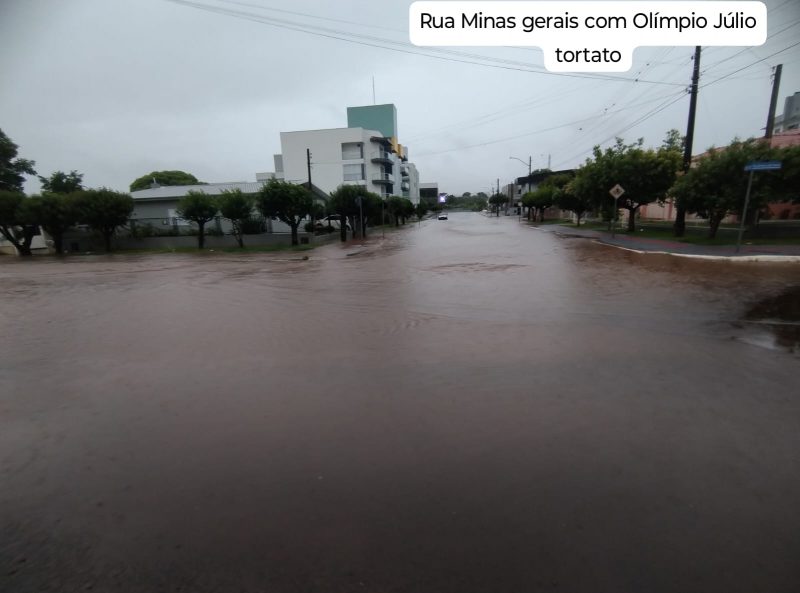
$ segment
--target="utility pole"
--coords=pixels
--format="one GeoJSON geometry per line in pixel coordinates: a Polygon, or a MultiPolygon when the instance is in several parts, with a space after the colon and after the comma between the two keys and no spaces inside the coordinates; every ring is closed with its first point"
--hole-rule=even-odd
{"type": "Polygon", "coordinates": [[[529,156],[528,171],[528,177],[527,181],[528,191],[529,193],[531,190],[531,185],[532,163],[532,156],[529,156]]]}
{"type": "MultiPolygon", "coordinates": [[[[683,169],[684,173],[688,171],[691,165],[692,150],[695,122],[699,75],[701,50],[701,46],[696,46],[695,50],[689,112],[685,140],[685,145],[683,161],[683,169]]],[[[685,222],[686,210],[685,206],[678,205],[676,208],[676,219],[674,225],[674,235],[681,238],[685,232],[685,222]]]]}
{"type": "Polygon", "coordinates": [[[309,191],[312,196],[312,208],[310,217],[312,224],[312,230],[315,226],[315,218],[314,205],[315,207],[313,188],[312,184],[311,167],[311,153],[309,148],[307,148],[307,161],[308,179],[309,191]]]}
{"type": "MultiPolygon", "coordinates": [[[[529,156],[527,186],[527,192],[529,193],[531,190],[532,161],[532,157],[530,154],[529,156]]],[[[518,221],[521,221],[521,217],[523,208],[523,203],[521,199],[518,208],[519,215],[518,217],[518,221]]]]}
{"type": "Polygon", "coordinates": [[[769,109],[764,138],[767,139],[771,139],[773,135],[774,122],[782,71],[782,63],[776,66],[773,77],[773,85],[769,109]]]}

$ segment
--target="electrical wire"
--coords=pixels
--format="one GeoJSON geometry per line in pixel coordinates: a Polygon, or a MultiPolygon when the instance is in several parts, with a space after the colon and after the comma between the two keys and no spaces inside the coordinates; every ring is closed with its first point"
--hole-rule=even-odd
{"type": "Polygon", "coordinates": [[[426,48],[426,51],[418,51],[418,47],[410,43],[309,25],[237,10],[223,8],[186,0],[163,0],[171,3],[280,28],[365,46],[447,61],[550,76],[622,82],[638,82],[661,85],[682,86],[681,84],[657,80],[634,80],[623,76],[556,72],[551,72],[541,67],[533,67],[528,63],[437,48],[426,48]]]}

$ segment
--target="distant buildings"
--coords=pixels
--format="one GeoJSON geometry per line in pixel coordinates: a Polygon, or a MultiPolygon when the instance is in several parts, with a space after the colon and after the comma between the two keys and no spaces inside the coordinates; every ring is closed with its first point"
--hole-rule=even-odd
{"type": "Polygon", "coordinates": [[[415,164],[409,161],[407,148],[398,142],[396,107],[391,104],[347,107],[347,128],[294,131],[280,133],[281,153],[274,156],[275,173],[258,173],[259,180],[271,176],[294,183],[308,182],[310,175],[311,182],[325,192],[331,193],[344,184],[363,185],[370,191],[385,197],[394,195],[408,198],[415,204],[419,202],[419,177],[415,164]]]}
{"type": "Polygon", "coordinates": [[[438,183],[434,182],[429,183],[419,183],[420,200],[423,200],[429,207],[433,207],[440,203],[439,196],[439,190],[438,183]]]}
{"type": "Polygon", "coordinates": [[[775,133],[785,132],[791,130],[795,130],[800,128],[800,92],[795,92],[794,94],[785,98],[784,109],[783,113],[775,117],[773,131],[775,133]]]}
{"type": "MultiPolygon", "coordinates": [[[[414,163],[408,160],[408,148],[398,143],[397,112],[393,104],[347,107],[347,127],[341,128],[280,132],[281,152],[273,156],[274,172],[256,173],[256,182],[215,183],[187,186],[155,186],[148,189],[131,192],[135,202],[134,219],[146,220],[149,225],[172,227],[190,224],[178,218],[176,210],[179,201],[191,190],[217,195],[226,189],[240,189],[246,193],[257,193],[269,179],[274,178],[311,187],[318,200],[325,201],[330,194],[343,184],[361,185],[383,197],[395,195],[405,197],[417,204],[420,198],[419,174],[414,163]]],[[[284,224],[271,220],[270,228],[282,233],[284,224]]],[[[226,230],[224,221],[221,225],[222,230],[226,230]]]]}

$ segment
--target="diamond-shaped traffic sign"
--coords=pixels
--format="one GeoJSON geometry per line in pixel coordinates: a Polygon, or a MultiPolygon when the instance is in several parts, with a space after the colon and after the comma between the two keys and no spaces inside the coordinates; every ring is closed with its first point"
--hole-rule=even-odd
{"type": "Polygon", "coordinates": [[[624,189],[621,185],[617,184],[614,187],[609,190],[610,195],[616,199],[617,199],[626,192],[625,191],[624,189]]]}

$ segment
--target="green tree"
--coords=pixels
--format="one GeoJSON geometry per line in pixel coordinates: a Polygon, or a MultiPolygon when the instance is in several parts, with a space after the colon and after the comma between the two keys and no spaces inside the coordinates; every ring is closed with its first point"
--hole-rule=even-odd
{"type": "Polygon", "coordinates": [[[576,217],[576,225],[580,227],[581,217],[594,206],[590,196],[581,195],[576,189],[574,180],[562,187],[557,197],[556,202],[559,208],[563,210],[568,210],[574,213],[576,217]]]}
{"type": "Polygon", "coordinates": [[[428,206],[424,201],[420,200],[420,201],[415,207],[415,213],[420,223],[423,218],[428,211],[428,206]]]}
{"type": "Polygon", "coordinates": [[[33,196],[23,201],[21,206],[23,218],[30,223],[36,223],[49,234],[53,241],[53,245],[57,254],[63,254],[63,238],[66,231],[78,222],[80,216],[79,205],[79,198],[77,193],[68,194],[52,193],[47,193],[39,196],[33,196]]]}
{"type": "Polygon", "coordinates": [[[614,199],[608,193],[611,188],[618,184],[626,191],[616,203],[616,207],[627,210],[629,214],[628,223],[628,232],[635,232],[635,216],[641,206],[656,201],[664,201],[667,192],[674,182],[681,163],[681,154],[673,147],[662,146],[657,150],[643,148],[643,139],[631,144],[625,144],[621,138],[617,138],[615,145],[602,151],[598,145],[594,147],[593,156],[577,173],[579,188],[591,195],[596,204],[605,204],[611,211],[615,209],[614,199]]]}
{"type": "Polygon", "coordinates": [[[403,217],[403,213],[406,206],[405,205],[402,197],[393,195],[388,197],[386,200],[386,207],[396,227],[400,226],[400,222],[403,217]]]}
{"type": "Polygon", "coordinates": [[[368,220],[378,220],[381,213],[383,202],[381,196],[372,192],[367,191],[361,196],[362,204],[360,212],[363,213],[363,219],[361,222],[361,231],[364,238],[367,234],[368,220]]]}
{"type": "Polygon", "coordinates": [[[25,179],[24,175],[35,175],[36,171],[34,170],[35,162],[24,158],[17,158],[18,147],[0,128],[0,190],[22,193],[25,179]]]}
{"type": "Polygon", "coordinates": [[[311,213],[313,206],[313,197],[310,191],[301,185],[292,184],[282,180],[271,179],[261,189],[256,197],[256,206],[265,218],[278,219],[291,227],[291,245],[299,245],[298,228],[304,218],[311,213]]]}
{"type": "Polygon", "coordinates": [[[244,229],[247,222],[252,216],[254,204],[254,199],[252,195],[245,194],[238,188],[230,190],[223,190],[218,199],[218,205],[221,215],[225,218],[231,221],[232,228],[232,232],[240,248],[244,248],[243,239],[244,229]]]}
{"type": "Polygon", "coordinates": [[[501,207],[509,201],[509,197],[504,194],[500,193],[495,193],[490,197],[488,201],[493,207],[493,211],[496,211],[498,218],[501,207]]]}
{"type": "Polygon", "coordinates": [[[536,192],[530,191],[522,195],[521,201],[524,208],[527,208],[527,219],[535,221],[536,217],[536,207],[537,209],[536,192]]]}
{"type": "Polygon", "coordinates": [[[0,234],[13,245],[20,256],[31,256],[30,246],[36,231],[35,225],[30,224],[29,213],[25,212],[24,203],[27,199],[22,192],[0,189],[0,234]]]}
{"type": "Polygon", "coordinates": [[[142,176],[133,181],[130,185],[130,192],[150,188],[154,181],[158,185],[165,186],[194,185],[204,185],[204,183],[197,180],[195,176],[189,173],[178,170],[173,170],[169,171],[154,171],[148,174],[142,176]]]}
{"type": "Polygon", "coordinates": [[[78,222],[84,223],[99,233],[103,238],[106,251],[111,251],[112,247],[111,241],[113,236],[118,228],[126,225],[134,209],[134,203],[132,198],[129,194],[105,188],[84,190],[75,195],[76,205],[78,212],[78,222]]]}
{"type": "Polygon", "coordinates": [[[61,171],[57,171],[53,173],[47,178],[39,176],[39,179],[42,185],[42,192],[61,194],[70,194],[84,189],[82,183],[83,175],[74,170],[68,174],[61,171]]]}
{"type": "Polygon", "coordinates": [[[746,141],[735,140],[727,147],[720,149],[711,149],[704,154],[691,169],[677,179],[670,192],[678,204],[690,212],[694,212],[709,220],[709,237],[714,238],[721,222],[729,213],[745,214],[756,212],[771,200],[787,199],[796,188],[794,177],[798,170],[790,164],[795,151],[774,149],[761,140],[750,139],[746,141]],[[754,173],[748,213],[742,213],[749,173],[743,170],[749,161],[780,160],[789,165],[786,170],[754,173]]]}
{"type": "Polygon", "coordinates": [[[365,235],[366,224],[369,219],[377,220],[380,216],[383,203],[382,198],[378,195],[368,191],[364,186],[350,185],[340,185],[330,196],[328,207],[331,213],[337,214],[341,217],[340,232],[341,241],[347,241],[345,220],[349,221],[350,225],[353,230],[353,238],[365,235]],[[365,219],[359,221],[361,213],[365,219]],[[359,209],[359,200],[362,205],[359,209]]]}
{"type": "Polygon", "coordinates": [[[401,197],[399,214],[401,218],[402,224],[405,225],[408,217],[414,215],[415,211],[415,207],[413,203],[409,199],[401,197]]]}
{"type": "Polygon", "coordinates": [[[217,200],[211,196],[202,191],[194,190],[189,190],[186,195],[179,202],[176,209],[176,213],[182,218],[193,222],[198,225],[198,248],[203,250],[205,241],[205,225],[217,216],[218,208],[217,200]]]}

